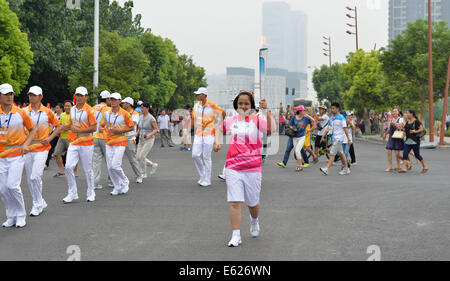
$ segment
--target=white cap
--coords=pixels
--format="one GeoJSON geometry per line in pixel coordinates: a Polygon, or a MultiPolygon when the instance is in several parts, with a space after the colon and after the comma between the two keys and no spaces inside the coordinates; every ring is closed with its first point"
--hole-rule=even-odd
{"type": "Polygon", "coordinates": [[[143,104],[143,101],[138,101],[137,104],[139,106],[143,104]]]}
{"type": "Polygon", "coordinates": [[[114,92],[116,93],[112,93],[110,96],[111,99],[121,100],[122,99],[120,93],[114,92]]]}
{"type": "Polygon", "coordinates": [[[105,99],[110,98],[110,94],[111,96],[110,92],[109,92],[105,90],[101,92],[100,95],[101,99],[105,99]]]}
{"type": "Polygon", "coordinates": [[[193,92],[197,95],[202,94],[208,95],[208,91],[207,88],[203,87],[199,88],[196,92],[193,92]]]}
{"type": "Polygon", "coordinates": [[[0,93],[3,94],[14,93],[13,87],[9,84],[5,83],[5,84],[0,85],[0,93]]]}
{"type": "Polygon", "coordinates": [[[124,102],[128,103],[133,106],[134,104],[134,100],[130,97],[127,97],[121,101],[124,102]]]}
{"type": "Polygon", "coordinates": [[[43,93],[42,89],[38,86],[33,86],[29,89],[28,94],[30,94],[31,93],[35,95],[41,95],[42,97],[43,93]]]}
{"type": "Polygon", "coordinates": [[[78,87],[77,89],[76,87],[75,94],[80,94],[86,96],[88,95],[88,90],[84,87],[78,87]]]}

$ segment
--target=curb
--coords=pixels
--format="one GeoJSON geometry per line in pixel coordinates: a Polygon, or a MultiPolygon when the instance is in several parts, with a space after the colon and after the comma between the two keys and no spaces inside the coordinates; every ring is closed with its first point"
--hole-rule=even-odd
{"type": "MultiPolygon", "coordinates": [[[[378,140],[377,139],[370,137],[363,136],[361,137],[357,137],[355,138],[359,141],[364,141],[370,143],[384,145],[388,144],[387,143],[387,141],[381,140],[382,139],[378,140]]],[[[442,150],[450,150],[450,145],[444,145],[442,146],[438,146],[435,148],[433,149],[442,150]]],[[[424,149],[423,147],[422,149],[424,149]]]]}

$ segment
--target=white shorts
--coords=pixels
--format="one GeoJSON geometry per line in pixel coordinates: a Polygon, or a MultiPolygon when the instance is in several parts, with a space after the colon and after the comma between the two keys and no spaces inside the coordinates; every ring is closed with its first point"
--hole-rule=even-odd
{"type": "Polygon", "coordinates": [[[239,171],[225,168],[225,175],[227,187],[227,202],[245,202],[247,206],[252,207],[256,206],[259,202],[261,189],[262,172],[251,172],[239,171]]]}

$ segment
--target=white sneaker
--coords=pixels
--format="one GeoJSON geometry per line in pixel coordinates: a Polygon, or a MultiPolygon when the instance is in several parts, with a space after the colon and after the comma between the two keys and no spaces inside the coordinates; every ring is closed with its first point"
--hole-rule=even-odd
{"type": "Polygon", "coordinates": [[[357,162],[353,162],[355,163],[351,163],[352,166],[357,166],[357,162]]]}
{"type": "Polygon", "coordinates": [[[43,200],[42,209],[41,207],[41,212],[48,207],[48,206],[45,200],[43,200]]]}
{"type": "Polygon", "coordinates": [[[224,181],[226,180],[224,175],[222,174],[220,174],[219,176],[218,174],[218,178],[224,181]]]}
{"type": "Polygon", "coordinates": [[[25,217],[17,217],[16,220],[16,226],[17,228],[21,228],[26,226],[26,222],[25,218],[27,217],[23,216],[25,217]]]}
{"type": "Polygon", "coordinates": [[[7,221],[5,221],[2,225],[2,227],[8,228],[14,226],[16,223],[16,218],[8,218],[7,221]]]}
{"type": "Polygon", "coordinates": [[[123,187],[122,188],[119,192],[120,195],[122,195],[126,194],[129,190],[129,186],[127,185],[123,187]]]}
{"type": "Polygon", "coordinates": [[[350,174],[350,169],[346,168],[348,169],[344,169],[338,173],[340,174],[338,175],[345,175],[350,174]]]}
{"type": "Polygon", "coordinates": [[[116,196],[120,194],[119,191],[114,190],[110,193],[112,196],[116,196]]]}
{"type": "Polygon", "coordinates": [[[199,185],[203,187],[207,187],[211,186],[211,183],[200,182],[199,185]]]}
{"type": "Polygon", "coordinates": [[[328,169],[324,168],[320,168],[320,170],[324,175],[328,175],[328,169]]]}
{"type": "Polygon", "coordinates": [[[158,167],[158,164],[156,163],[154,163],[151,170],[150,175],[151,175],[155,174],[158,167]]]}
{"type": "Polygon", "coordinates": [[[113,188],[114,188],[114,184],[112,183],[108,183],[108,187],[113,188]]]}
{"type": "Polygon", "coordinates": [[[91,194],[91,195],[87,197],[87,202],[94,202],[95,200],[96,195],[95,194],[91,194]]]}
{"type": "MultiPolygon", "coordinates": [[[[259,220],[258,222],[254,224],[252,222],[250,228],[250,232],[252,237],[258,237],[260,232],[259,220]]],[[[250,219],[252,219],[251,217],[250,219]]]]}
{"type": "Polygon", "coordinates": [[[228,243],[228,247],[238,247],[241,243],[242,245],[241,237],[236,235],[234,237],[233,235],[231,239],[228,243]]]}
{"type": "Polygon", "coordinates": [[[140,176],[136,178],[136,183],[141,184],[143,183],[143,178],[144,177],[140,176]]]}
{"type": "Polygon", "coordinates": [[[103,186],[101,185],[97,185],[99,186],[94,186],[94,190],[99,190],[103,189],[103,186]]]}
{"type": "Polygon", "coordinates": [[[73,196],[71,195],[67,195],[63,200],[64,203],[70,203],[74,200],[75,200],[79,199],[77,195],[73,196]]]}
{"type": "Polygon", "coordinates": [[[142,178],[144,179],[148,178],[147,174],[145,173],[146,174],[142,174],[142,178]]]}
{"type": "Polygon", "coordinates": [[[30,216],[39,216],[41,212],[41,208],[37,207],[38,206],[33,206],[31,212],[30,211],[30,216]]]}

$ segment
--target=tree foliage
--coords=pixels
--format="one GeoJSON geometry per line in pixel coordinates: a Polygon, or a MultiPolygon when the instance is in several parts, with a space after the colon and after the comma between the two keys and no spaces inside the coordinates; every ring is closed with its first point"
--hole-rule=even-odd
{"type": "Polygon", "coordinates": [[[20,31],[20,24],[17,16],[9,7],[8,3],[4,0],[0,0],[0,83],[8,83],[12,85],[16,92],[20,92],[27,84],[33,61],[33,53],[30,49],[27,34],[20,31]]]}
{"type": "Polygon", "coordinates": [[[341,94],[344,90],[344,84],[342,73],[342,64],[336,63],[330,67],[326,65],[322,65],[321,69],[315,69],[314,71],[312,80],[314,88],[317,93],[317,96],[319,103],[329,106],[334,102],[342,103],[343,102],[341,94]]]}
{"type": "MultiPolygon", "coordinates": [[[[426,104],[428,100],[428,25],[427,20],[418,19],[416,22],[408,24],[408,28],[392,41],[386,50],[381,54],[380,59],[383,64],[383,69],[389,80],[389,84],[394,86],[395,90],[390,97],[391,101],[403,107],[412,107],[421,111],[423,117],[426,112],[426,104]]],[[[432,26],[433,46],[433,58],[434,100],[439,101],[442,97],[444,92],[447,67],[450,45],[450,30],[446,26],[446,22],[434,22],[432,26]]]]}

